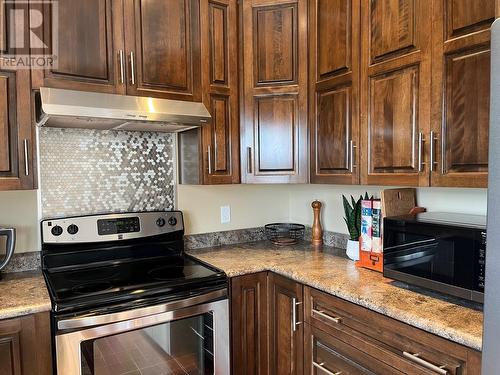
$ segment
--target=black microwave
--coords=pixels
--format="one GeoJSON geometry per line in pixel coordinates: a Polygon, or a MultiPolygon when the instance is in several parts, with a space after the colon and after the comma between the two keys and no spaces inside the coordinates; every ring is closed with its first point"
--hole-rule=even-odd
{"type": "Polygon", "coordinates": [[[384,276],[399,281],[469,300],[482,303],[484,299],[485,265],[486,249],[486,216],[446,213],[420,213],[422,214],[384,218],[383,240],[384,244],[384,276]]]}

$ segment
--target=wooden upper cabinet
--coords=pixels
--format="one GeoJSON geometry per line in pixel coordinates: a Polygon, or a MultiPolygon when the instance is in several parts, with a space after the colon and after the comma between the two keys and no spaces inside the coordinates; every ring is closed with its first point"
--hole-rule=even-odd
{"type": "Polygon", "coordinates": [[[304,340],[303,305],[303,286],[296,282],[273,273],[269,273],[269,331],[270,335],[269,340],[270,345],[269,374],[303,375],[303,344],[304,340]]]}
{"type": "Polygon", "coordinates": [[[32,8],[43,12],[44,16],[43,31],[43,41],[53,52],[57,57],[55,66],[46,70],[34,69],[32,73],[33,88],[48,87],[114,93],[125,93],[125,82],[121,80],[124,73],[124,67],[120,60],[120,51],[123,51],[123,7],[122,0],[87,0],[83,1],[67,0],[58,0],[55,12],[50,4],[43,7],[40,3],[33,3],[32,8]]]}
{"type": "Polygon", "coordinates": [[[16,70],[4,68],[0,68],[0,190],[10,190],[33,189],[35,185],[34,156],[35,152],[34,129],[31,125],[31,109],[30,74],[29,70],[23,69],[16,70]]]}
{"type": "Polygon", "coordinates": [[[200,0],[125,0],[125,16],[124,20],[125,36],[125,43],[127,55],[127,94],[131,95],[159,97],[173,99],[195,101],[201,101],[200,52],[200,0]]]}
{"type": "Polygon", "coordinates": [[[203,184],[211,184],[240,183],[239,138],[238,76],[238,30],[237,25],[238,17],[237,0],[201,0],[201,51],[203,64],[202,68],[203,100],[212,115],[212,123],[202,126],[203,159],[203,184]]]}
{"type": "Polygon", "coordinates": [[[431,185],[439,186],[486,187],[488,167],[488,145],[490,86],[490,26],[495,18],[495,0],[480,1],[454,0],[441,1],[433,0],[434,23],[433,42],[433,52],[432,123],[433,137],[431,185]]]}
{"type": "Polygon", "coordinates": [[[359,81],[360,1],[328,0],[311,0],[309,12],[309,67],[310,94],[309,99],[309,114],[311,153],[310,157],[311,171],[311,183],[328,183],[355,184],[359,182],[358,165],[357,167],[359,139],[359,81]]]}
{"type": "Polygon", "coordinates": [[[250,0],[242,3],[242,68],[243,75],[241,129],[242,133],[241,146],[242,182],[249,183],[267,182],[272,183],[305,183],[308,179],[307,132],[307,1],[303,0],[292,1],[282,0],[271,2],[264,0],[250,0]]]}
{"type": "Polygon", "coordinates": [[[361,180],[363,184],[429,186],[429,171],[425,147],[429,130],[430,112],[431,54],[431,8],[427,1],[399,0],[362,0],[361,24],[368,26],[361,28],[361,108],[362,113],[361,130],[362,141],[361,148],[361,180]]]}

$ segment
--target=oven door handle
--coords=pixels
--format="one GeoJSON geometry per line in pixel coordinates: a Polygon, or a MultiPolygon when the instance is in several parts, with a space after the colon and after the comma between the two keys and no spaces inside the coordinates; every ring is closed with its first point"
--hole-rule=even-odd
{"type": "Polygon", "coordinates": [[[227,298],[227,289],[221,289],[201,295],[170,302],[164,304],[129,310],[107,314],[91,316],[86,316],[75,318],[57,320],[57,329],[60,331],[87,328],[107,324],[130,320],[134,319],[163,313],[201,304],[220,299],[227,298]]]}

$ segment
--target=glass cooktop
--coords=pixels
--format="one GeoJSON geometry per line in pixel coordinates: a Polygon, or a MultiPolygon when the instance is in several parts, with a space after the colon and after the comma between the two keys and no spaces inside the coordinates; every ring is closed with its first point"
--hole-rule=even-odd
{"type": "Polygon", "coordinates": [[[45,276],[55,303],[61,307],[68,305],[85,305],[86,307],[106,302],[136,299],[166,292],[173,293],[189,288],[191,290],[214,283],[227,281],[224,273],[209,267],[188,256],[181,255],[179,256],[157,257],[138,260],[120,262],[103,266],[74,269],[45,271],[45,276]]]}

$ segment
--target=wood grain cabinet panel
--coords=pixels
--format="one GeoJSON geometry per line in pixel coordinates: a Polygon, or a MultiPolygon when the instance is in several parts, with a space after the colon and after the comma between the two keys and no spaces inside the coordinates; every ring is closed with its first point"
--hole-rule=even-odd
{"type": "Polygon", "coordinates": [[[47,312],[38,314],[0,321],[0,373],[7,375],[52,375],[51,335],[50,330],[50,318],[47,312]]]}
{"type": "Polygon", "coordinates": [[[267,302],[268,278],[267,272],[247,275],[231,278],[231,285],[232,334],[232,365],[234,374],[249,375],[263,375],[268,374],[268,368],[269,362],[268,353],[268,306],[267,302]]]}
{"type": "Polygon", "coordinates": [[[33,69],[33,87],[38,88],[42,86],[89,91],[117,93],[125,93],[125,87],[124,82],[120,82],[121,71],[118,51],[123,49],[123,12],[121,0],[89,0],[83,1],[59,0],[55,12],[51,4],[47,4],[42,8],[41,2],[33,2],[33,8],[44,12],[43,35],[44,42],[57,56],[55,67],[45,70],[33,69]]]}
{"type": "Polygon", "coordinates": [[[30,74],[29,70],[21,69],[17,70],[1,68],[0,73],[0,190],[12,190],[33,189],[35,185],[34,157],[35,153],[34,130],[31,121],[31,107],[30,74]]]}
{"type": "Polygon", "coordinates": [[[431,33],[432,9],[429,3],[424,1],[372,0],[362,0],[362,24],[369,27],[362,27],[361,46],[361,170],[361,182],[370,185],[396,185],[429,186],[428,155],[426,149],[430,118],[431,48],[431,33]]]}
{"type": "Polygon", "coordinates": [[[193,0],[125,0],[125,41],[129,71],[128,75],[127,94],[131,95],[150,96],[173,99],[196,101],[201,101],[200,66],[200,40],[199,1],[193,0]]]}
{"type": "Polygon", "coordinates": [[[270,356],[269,363],[270,374],[285,375],[298,374],[303,374],[303,310],[302,306],[303,298],[303,289],[302,285],[281,276],[271,273],[269,276],[269,327],[270,356]]]}
{"type": "Polygon", "coordinates": [[[250,0],[242,3],[242,42],[240,46],[242,55],[242,70],[241,143],[241,159],[242,183],[304,183],[308,181],[307,129],[307,0],[282,0],[271,2],[264,0],[250,0]]]}
{"type": "Polygon", "coordinates": [[[342,88],[335,91],[319,93],[318,119],[316,139],[317,151],[318,172],[347,172],[349,168],[349,160],[350,124],[349,120],[351,107],[350,103],[351,99],[351,92],[350,88],[342,88]]]}
{"type": "Polygon", "coordinates": [[[286,173],[295,169],[296,157],[296,152],[298,145],[298,126],[297,121],[298,115],[297,98],[290,96],[279,96],[275,97],[264,97],[256,99],[255,132],[257,136],[256,147],[256,167],[259,172],[286,173]]]}
{"type": "Polygon", "coordinates": [[[310,93],[309,112],[311,152],[310,156],[311,170],[311,183],[330,183],[355,184],[359,182],[359,175],[356,163],[359,143],[359,55],[360,1],[322,0],[310,1],[309,12],[310,26],[309,41],[310,45],[309,70],[310,93]]]}
{"type": "Polygon", "coordinates": [[[370,30],[371,62],[373,63],[382,59],[408,53],[409,50],[417,48],[417,36],[415,35],[416,29],[416,23],[421,21],[417,15],[418,11],[416,7],[419,1],[411,0],[376,0],[371,2],[370,11],[370,30]]]}
{"type": "Polygon", "coordinates": [[[488,29],[495,18],[495,1],[450,0],[446,0],[445,19],[448,40],[460,35],[468,34],[481,29],[488,29]]]}
{"type": "Polygon", "coordinates": [[[418,145],[417,122],[416,115],[419,103],[418,82],[418,67],[410,67],[370,78],[370,119],[368,133],[370,145],[368,160],[370,173],[392,173],[405,172],[418,174],[417,149],[418,145]]]}
{"type": "Polygon", "coordinates": [[[239,139],[238,72],[238,51],[237,22],[238,16],[236,0],[202,0],[200,4],[201,10],[201,51],[203,64],[202,69],[203,101],[211,113],[212,117],[212,123],[202,126],[202,147],[203,151],[202,164],[203,184],[224,184],[239,183],[240,179],[239,139]]]}
{"type": "MultiPolygon", "coordinates": [[[[348,2],[341,0],[318,0],[311,3],[311,12],[315,17],[314,24],[316,28],[315,32],[316,36],[317,72],[317,78],[327,77],[330,75],[337,74],[351,68],[352,48],[351,44],[353,19],[352,17],[353,5],[356,6],[356,1],[352,2],[348,2]]],[[[354,20],[356,24],[359,23],[354,20]]]]}
{"type": "Polygon", "coordinates": [[[291,3],[282,5],[258,7],[254,9],[254,18],[253,27],[255,52],[256,84],[296,82],[297,28],[297,3],[291,3]]]}
{"type": "Polygon", "coordinates": [[[448,56],[445,64],[446,70],[445,92],[446,108],[446,117],[444,121],[444,143],[448,146],[443,155],[443,172],[447,173],[460,172],[486,172],[488,163],[488,140],[489,118],[490,75],[484,73],[490,71],[490,52],[487,48],[479,51],[470,51],[448,56]]]}
{"type": "Polygon", "coordinates": [[[433,0],[433,74],[431,127],[433,132],[431,162],[431,186],[487,187],[488,149],[490,70],[490,26],[495,16],[495,0],[490,0],[478,2],[461,0],[438,1],[433,0]]]}

